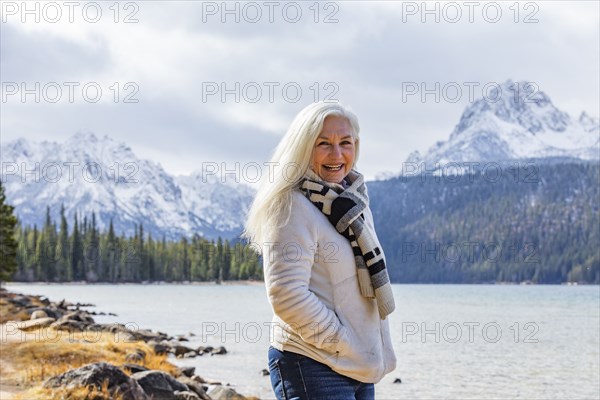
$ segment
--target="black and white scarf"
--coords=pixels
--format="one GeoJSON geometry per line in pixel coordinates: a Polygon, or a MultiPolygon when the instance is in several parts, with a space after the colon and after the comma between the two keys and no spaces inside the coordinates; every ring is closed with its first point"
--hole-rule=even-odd
{"type": "Polygon", "coordinates": [[[385,319],[395,308],[394,300],[382,250],[377,244],[374,233],[365,223],[362,213],[369,206],[369,201],[363,175],[352,169],[346,178],[347,187],[337,184],[323,181],[316,173],[309,169],[300,184],[300,189],[311,202],[325,215],[338,232],[348,239],[352,247],[356,264],[360,291],[364,297],[376,299],[380,318],[385,319]]]}

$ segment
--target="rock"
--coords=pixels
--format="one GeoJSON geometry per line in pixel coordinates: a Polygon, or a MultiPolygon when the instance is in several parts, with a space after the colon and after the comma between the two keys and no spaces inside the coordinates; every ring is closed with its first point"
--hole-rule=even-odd
{"type": "Polygon", "coordinates": [[[138,372],[142,372],[150,370],[149,369],[141,365],[137,364],[123,364],[122,367],[123,369],[127,369],[128,370],[133,374],[138,372]]]}
{"type": "Polygon", "coordinates": [[[167,346],[163,344],[154,342],[148,342],[149,345],[156,355],[157,354],[165,354],[169,352],[170,348],[167,346]]]}
{"type": "Polygon", "coordinates": [[[397,383],[402,383],[401,379],[399,378],[394,378],[396,379],[392,382],[396,384],[397,383]]]}
{"type": "Polygon", "coordinates": [[[174,338],[176,338],[176,340],[181,342],[182,341],[189,341],[189,339],[188,339],[183,335],[178,335],[174,338]]]}
{"type": "Polygon", "coordinates": [[[30,319],[33,320],[41,318],[48,318],[48,314],[44,311],[42,310],[35,310],[31,315],[30,319]]]}
{"type": "Polygon", "coordinates": [[[191,351],[191,352],[186,353],[182,356],[179,356],[179,358],[194,358],[198,355],[195,351],[191,351]]]}
{"type": "Polygon", "coordinates": [[[133,379],[129,377],[121,370],[115,366],[104,362],[89,364],[80,368],[70,370],[64,373],[49,379],[44,383],[44,388],[57,388],[63,386],[70,388],[93,386],[100,390],[105,381],[108,385],[108,391],[113,395],[118,394],[124,400],[148,400],[149,398],[138,383],[133,379]]]}
{"type": "Polygon", "coordinates": [[[185,376],[183,376],[178,378],[178,381],[184,384],[201,399],[204,400],[211,400],[211,399],[206,393],[206,391],[204,387],[199,383],[193,379],[185,376]]]}
{"type": "Polygon", "coordinates": [[[199,354],[204,353],[210,353],[213,349],[213,347],[211,346],[201,346],[196,350],[199,354]]]}
{"type": "Polygon", "coordinates": [[[214,349],[210,352],[212,356],[213,355],[217,355],[226,354],[227,352],[224,346],[220,346],[220,347],[214,349]]]}
{"type": "Polygon", "coordinates": [[[186,346],[181,345],[177,344],[173,344],[172,346],[171,344],[171,352],[176,355],[175,356],[179,357],[183,356],[187,353],[193,352],[191,353],[197,354],[196,350],[193,349],[186,346]]]}
{"type": "Polygon", "coordinates": [[[138,349],[135,350],[135,353],[139,354],[141,357],[145,359],[146,356],[146,352],[143,350],[138,348],[138,349]]]}
{"type": "MultiPolygon", "coordinates": [[[[206,379],[198,377],[198,378],[202,379],[204,382],[205,383],[209,385],[221,385],[223,384],[219,381],[208,379],[206,379]]],[[[197,377],[195,375],[193,378],[195,381],[197,377]]]]}
{"type": "Polygon", "coordinates": [[[267,369],[262,369],[260,372],[261,375],[264,376],[269,376],[270,374],[269,370],[267,369]]]}
{"type": "Polygon", "coordinates": [[[92,317],[84,311],[77,310],[77,311],[68,312],[58,319],[52,326],[54,328],[58,330],[65,330],[71,332],[78,331],[82,331],[86,330],[88,326],[96,326],[92,317]]]}
{"type": "Polygon", "coordinates": [[[114,340],[121,342],[134,342],[138,340],[134,335],[132,331],[126,328],[125,325],[121,324],[113,323],[115,324],[93,324],[85,326],[85,330],[90,331],[104,332],[108,332],[114,334],[114,340]]]}
{"type": "Polygon", "coordinates": [[[187,386],[179,382],[169,375],[161,371],[153,370],[140,372],[131,375],[132,379],[136,380],[143,389],[146,394],[156,399],[167,400],[172,400],[176,399],[173,391],[187,391],[189,390],[187,386]]]}
{"type": "Polygon", "coordinates": [[[94,324],[95,322],[94,320],[87,312],[79,310],[77,310],[65,314],[57,321],[69,320],[81,322],[87,325],[94,324]]]}
{"type": "Polygon", "coordinates": [[[222,386],[216,386],[208,392],[208,394],[212,400],[242,400],[247,399],[238,393],[233,389],[228,387],[222,386]]]}
{"type": "Polygon", "coordinates": [[[59,320],[51,324],[51,327],[57,330],[73,332],[82,332],[86,330],[87,324],[83,322],[72,320],[59,320]]]}
{"type": "Polygon", "coordinates": [[[140,354],[136,352],[137,353],[130,353],[125,356],[125,360],[129,362],[136,363],[142,362],[144,359],[144,357],[140,354]]]}
{"type": "Polygon", "coordinates": [[[31,305],[31,300],[30,298],[26,296],[19,295],[12,298],[9,298],[8,301],[15,305],[19,307],[23,307],[23,308],[27,307],[31,305]]]}
{"type": "Polygon", "coordinates": [[[174,391],[175,399],[180,400],[200,400],[200,398],[196,393],[189,391],[174,391]]]}
{"type": "Polygon", "coordinates": [[[45,315],[48,317],[54,318],[58,320],[60,318],[63,316],[63,312],[54,307],[47,306],[45,307],[35,307],[27,310],[32,313],[32,315],[37,311],[42,311],[47,314],[45,315]]]}
{"type": "Polygon", "coordinates": [[[194,374],[195,370],[195,367],[191,366],[186,366],[188,367],[183,367],[177,368],[178,376],[183,376],[191,378],[194,374]]]}
{"type": "MultiPolygon", "coordinates": [[[[201,377],[197,375],[194,375],[190,378],[194,381],[202,384],[203,383],[209,383],[206,380],[201,377]]],[[[218,384],[220,384],[219,382],[218,384]]]]}
{"type": "Polygon", "coordinates": [[[20,321],[16,322],[16,325],[20,330],[25,331],[33,330],[47,327],[52,325],[56,319],[47,317],[45,318],[39,318],[31,320],[25,321],[20,321]]]}
{"type": "Polygon", "coordinates": [[[146,329],[139,329],[137,330],[132,330],[128,331],[137,339],[135,340],[140,340],[146,342],[154,341],[159,342],[169,339],[166,334],[159,332],[154,332],[150,330],[146,329]]]}
{"type": "Polygon", "coordinates": [[[125,332],[129,333],[129,329],[123,324],[117,323],[113,323],[111,324],[95,324],[94,327],[98,326],[101,330],[113,333],[125,332]]]}
{"type": "Polygon", "coordinates": [[[123,364],[121,367],[130,371],[131,371],[132,374],[136,374],[134,373],[139,372],[150,371],[150,370],[142,365],[136,364],[123,364]]]}

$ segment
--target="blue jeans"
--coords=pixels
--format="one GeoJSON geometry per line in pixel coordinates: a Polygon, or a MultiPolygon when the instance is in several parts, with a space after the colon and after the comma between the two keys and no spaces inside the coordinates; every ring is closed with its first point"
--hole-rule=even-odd
{"type": "Polygon", "coordinates": [[[365,400],[374,400],[374,383],[363,383],[335,372],[329,367],[306,356],[286,351],[280,351],[270,346],[268,353],[269,366],[271,383],[277,400],[346,400],[350,399],[365,400]]]}

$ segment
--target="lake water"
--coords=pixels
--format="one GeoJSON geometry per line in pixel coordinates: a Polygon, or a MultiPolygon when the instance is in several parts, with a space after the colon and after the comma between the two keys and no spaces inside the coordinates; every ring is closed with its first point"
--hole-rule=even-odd
{"type": "MultiPolygon", "coordinates": [[[[385,399],[600,399],[600,286],[441,285],[393,285],[397,308],[389,318],[398,362],[397,369],[376,385],[376,398],[385,399]],[[394,378],[401,378],[402,384],[393,384],[394,378]]],[[[65,299],[69,301],[96,304],[91,310],[117,313],[119,317],[97,316],[96,320],[103,323],[118,322],[165,332],[172,335],[194,333],[189,347],[203,345],[226,346],[228,355],[174,361],[179,365],[193,365],[200,376],[232,384],[243,394],[272,399],[269,377],[260,376],[260,371],[267,366],[266,355],[268,344],[271,312],[263,284],[201,285],[84,285],[10,284],[7,289],[28,294],[44,295],[55,301],[65,299]]]]}

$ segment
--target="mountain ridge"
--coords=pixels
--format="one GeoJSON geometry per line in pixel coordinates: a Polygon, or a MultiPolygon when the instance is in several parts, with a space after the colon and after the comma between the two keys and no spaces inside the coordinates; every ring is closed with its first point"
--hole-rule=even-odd
{"type": "Polygon", "coordinates": [[[86,215],[95,212],[98,217],[98,228],[106,229],[111,218],[116,232],[133,235],[135,224],[143,223],[145,230],[157,237],[165,236],[170,239],[199,235],[206,238],[235,238],[241,233],[243,217],[253,198],[253,189],[243,184],[222,183],[217,180],[204,179],[202,173],[194,172],[188,176],[173,176],[166,172],[159,163],[138,158],[130,147],[124,143],[115,141],[106,135],[100,137],[90,132],[77,132],[62,143],[46,141],[35,142],[20,138],[2,146],[2,159],[11,161],[3,162],[2,177],[6,187],[7,198],[14,206],[21,223],[42,226],[46,206],[50,206],[53,219],[58,219],[60,205],[64,204],[66,217],[71,221],[75,213],[86,215]]]}
{"type": "Polygon", "coordinates": [[[490,98],[495,99],[480,98],[465,108],[458,123],[445,141],[438,141],[423,154],[418,151],[411,152],[404,163],[426,164],[428,171],[437,164],[442,165],[454,162],[484,162],[514,160],[530,158],[561,157],[570,157],[585,160],[600,160],[600,126],[598,118],[591,117],[584,110],[576,120],[567,113],[556,108],[548,95],[537,89],[533,83],[524,81],[515,82],[508,80],[499,86],[500,94],[496,88],[492,90],[490,98]],[[535,91],[528,93],[527,87],[533,87],[535,91]]]}

